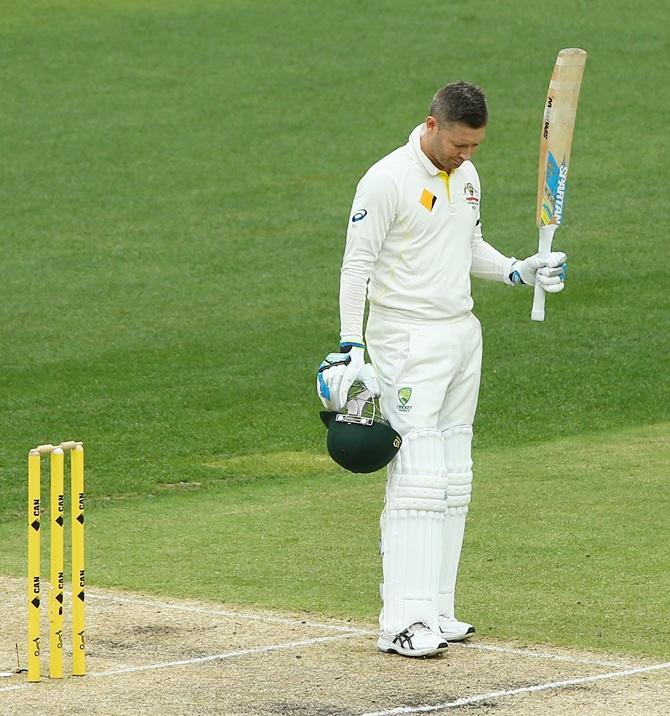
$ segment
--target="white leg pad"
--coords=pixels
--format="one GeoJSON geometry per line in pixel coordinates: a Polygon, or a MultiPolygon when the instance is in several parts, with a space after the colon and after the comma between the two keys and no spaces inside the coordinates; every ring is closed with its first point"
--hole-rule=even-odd
{"type": "Polygon", "coordinates": [[[447,476],[447,510],[444,521],[443,534],[444,541],[439,589],[438,606],[440,615],[449,619],[455,619],[455,589],[460,558],[463,542],[466,518],[470,501],[473,475],[471,454],[472,426],[457,426],[448,430],[443,433],[446,456],[447,476]]]}
{"type": "Polygon", "coordinates": [[[437,600],[443,540],[444,517],[447,506],[447,474],[443,436],[438,430],[424,429],[412,431],[403,438],[403,444],[398,454],[389,467],[384,511],[381,520],[382,535],[381,546],[384,581],[381,587],[383,606],[380,622],[381,629],[390,634],[397,634],[416,622],[421,622],[438,633],[438,605],[437,600]]]}

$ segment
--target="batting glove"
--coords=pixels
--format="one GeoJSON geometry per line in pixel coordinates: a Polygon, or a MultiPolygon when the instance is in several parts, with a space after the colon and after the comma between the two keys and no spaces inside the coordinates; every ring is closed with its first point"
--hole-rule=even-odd
{"type": "Polygon", "coordinates": [[[548,293],[557,293],[563,290],[567,271],[567,255],[562,252],[551,252],[548,259],[542,259],[538,253],[521,261],[515,260],[509,277],[512,284],[521,284],[533,286],[537,283],[548,293]]]}
{"type": "Polygon", "coordinates": [[[380,392],[378,379],[371,365],[364,362],[364,346],[360,344],[344,343],[340,347],[340,352],[328,354],[319,367],[316,382],[318,395],[325,408],[329,410],[339,411],[346,405],[349,391],[354,381],[358,380],[364,383],[365,387],[375,396],[379,396],[380,392]]]}

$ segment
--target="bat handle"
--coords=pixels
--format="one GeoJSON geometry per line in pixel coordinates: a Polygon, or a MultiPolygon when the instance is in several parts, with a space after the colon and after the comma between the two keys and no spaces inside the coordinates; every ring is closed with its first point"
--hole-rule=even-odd
{"type": "MultiPolygon", "coordinates": [[[[554,234],[559,225],[556,224],[551,224],[540,227],[539,232],[538,253],[541,258],[548,259],[551,252],[552,242],[554,234]]],[[[531,314],[531,320],[540,322],[545,320],[545,292],[537,281],[534,290],[534,296],[531,314]]]]}

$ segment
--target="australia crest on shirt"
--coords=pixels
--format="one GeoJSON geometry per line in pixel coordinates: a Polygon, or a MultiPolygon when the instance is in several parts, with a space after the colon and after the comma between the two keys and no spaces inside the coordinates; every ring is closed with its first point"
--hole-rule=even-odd
{"type": "Polygon", "coordinates": [[[479,207],[479,194],[477,189],[471,182],[467,182],[464,186],[464,194],[466,202],[475,210],[479,207]]]}

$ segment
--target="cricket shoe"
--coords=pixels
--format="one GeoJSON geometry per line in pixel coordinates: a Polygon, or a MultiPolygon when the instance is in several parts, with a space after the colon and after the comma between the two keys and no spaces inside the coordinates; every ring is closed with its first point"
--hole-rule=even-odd
{"type": "Polygon", "coordinates": [[[440,616],[439,621],[439,628],[441,636],[448,641],[462,641],[472,637],[475,633],[475,628],[473,625],[459,621],[454,618],[449,618],[440,616]]]}
{"type": "Polygon", "coordinates": [[[424,657],[438,654],[448,648],[447,642],[428,628],[424,623],[416,622],[406,629],[395,635],[381,631],[377,644],[379,650],[388,653],[394,653],[409,657],[424,657]]]}

